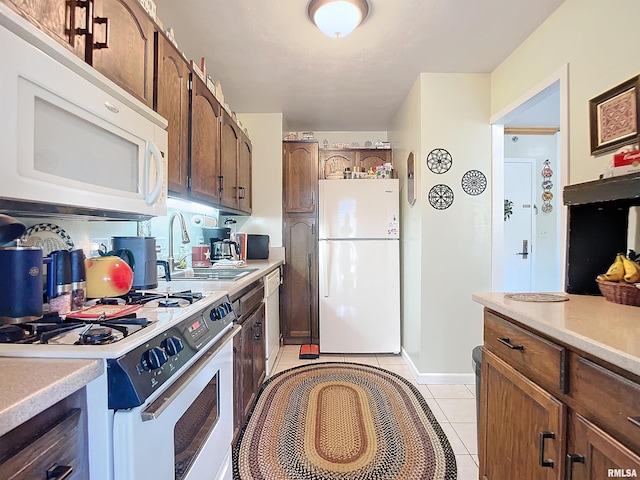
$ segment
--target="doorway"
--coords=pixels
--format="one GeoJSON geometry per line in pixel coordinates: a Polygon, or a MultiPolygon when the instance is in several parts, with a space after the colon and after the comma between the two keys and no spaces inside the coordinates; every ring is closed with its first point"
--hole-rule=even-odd
{"type": "Polygon", "coordinates": [[[533,292],[535,285],[535,263],[536,246],[533,241],[536,230],[536,215],[534,175],[535,159],[531,158],[505,158],[504,167],[504,266],[503,292],[533,292]]]}
{"type": "MultiPolygon", "coordinates": [[[[565,290],[567,209],[562,203],[562,191],[568,180],[568,65],[565,65],[508,107],[491,117],[492,133],[492,202],[493,206],[492,223],[492,290],[500,292],[505,290],[505,267],[507,255],[514,255],[510,246],[508,254],[505,242],[505,223],[503,209],[505,198],[505,157],[508,157],[506,141],[512,137],[504,134],[515,128],[532,131],[533,135],[540,129],[555,127],[555,151],[553,162],[553,215],[546,215],[542,230],[533,228],[531,236],[534,246],[541,241],[545,246],[545,268],[537,268],[532,261],[530,291],[560,292],[565,290]],[[549,226],[551,220],[553,225],[549,226]]],[[[535,208],[540,206],[538,195],[534,193],[535,201],[531,204],[532,214],[536,214],[535,208]]],[[[532,178],[542,181],[538,174],[540,169],[535,166],[532,178]]],[[[519,248],[515,253],[523,252],[521,238],[519,248]]],[[[530,152],[534,153],[538,150],[533,145],[530,152]]],[[[527,153],[522,157],[535,156],[527,153]]]]}

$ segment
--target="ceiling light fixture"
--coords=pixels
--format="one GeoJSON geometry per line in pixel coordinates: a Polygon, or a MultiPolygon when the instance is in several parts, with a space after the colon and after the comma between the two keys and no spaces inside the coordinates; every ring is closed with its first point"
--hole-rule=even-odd
{"type": "Polygon", "coordinates": [[[368,14],[369,8],[367,0],[311,0],[308,6],[308,16],[325,35],[334,38],[343,38],[349,34],[365,20],[368,14]]]}

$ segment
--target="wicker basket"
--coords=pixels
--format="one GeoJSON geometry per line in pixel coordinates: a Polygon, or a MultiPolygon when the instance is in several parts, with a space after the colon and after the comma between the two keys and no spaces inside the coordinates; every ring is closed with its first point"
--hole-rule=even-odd
{"type": "Polygon", "coordinates": [[[640,289],[634,284],[630,284],[622,282],[614,282],[596,279],[600,290],[604,297],[609,301],[615,303],[636,306],[640,306],[640,289]]]}

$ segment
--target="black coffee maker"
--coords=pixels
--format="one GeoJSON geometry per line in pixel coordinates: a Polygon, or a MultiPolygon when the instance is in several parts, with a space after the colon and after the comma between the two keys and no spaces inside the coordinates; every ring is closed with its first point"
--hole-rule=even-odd
{"type": "Polygon", "coordinates": [[[205,236],[209,237],[210,244],[211,258],[212,263],[222,260],[237,258],[239,254],[239,245],[234,241],[230,239],[231,233],[231,228],[221,227],[223,228],[211,228],[203,229],[205,236]]]}

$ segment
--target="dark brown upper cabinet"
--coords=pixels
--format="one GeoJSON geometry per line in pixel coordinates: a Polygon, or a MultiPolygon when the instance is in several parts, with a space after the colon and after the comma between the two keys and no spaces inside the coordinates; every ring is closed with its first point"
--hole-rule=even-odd
{"type": "Polygon", "coordinates": [[[217,205],[221,205],[220,164],[220,118],[222,114],[222,108],[211,92],[197,75],[192,74],[191,107],[191,143],[190,168],[191,173],[190,180],[190,197],[217,205]]]}
{"type": "Polygon", "coordinates": [[[189,81],[190,71],[187,62],[177,49],[161,33],[156,33],[156,75],[154,109],[168,121],[168,189],[172,192],[185,196],[188,192],[189,130],[189,81]]]}
{"type": "Polygon", "coordinates": [[[88,0],[93,2],[93,20],[92,33],[88,36],[92,39],[86,43],[85,60],[95,68],[149,107],[153,107],[153,84],[154,34],[156,30],[154,22],[141,7],[137,0],[88,0]]]}

